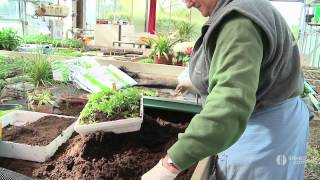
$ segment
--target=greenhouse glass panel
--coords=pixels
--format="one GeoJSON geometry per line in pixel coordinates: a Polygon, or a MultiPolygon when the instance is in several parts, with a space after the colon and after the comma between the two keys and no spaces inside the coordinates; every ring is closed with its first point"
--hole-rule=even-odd
{"type": "Polygon", "coordinates": [[[20,11],[19,13],[20,7],[20,1],[18,0],[0,0],[0,19],[9,19],[16,20],[20,19],[20,11]]]}
{"type": "Polygon", "coordinates": [[[135,31],[140,33],[145,31],[146,15],[147,0],[134,0],[133,9],[132,23],[135,27],[135,31]]]}
{"type": "Polygon", "coordinates": [[[202,17],[198,10],[194,9],[187,9],[184,2],[180,0],[161,0],[157,1],[157,2],[157,16],[156,31],[164,33],[169,32],[173,33],[178,30],[182,23],[183,24],[190,24],[188,25],[193,27],[192,28],[191,39],[196,39],[200,34],[202,25],[203,25],[207,18],[202,17]]]}
{"type": "Polygon", "coordinates": [[[114,18],[113,13],[115,4],[113,0],[97,0],[97,19],[106,19],[113,20],[114,18]]]}
{"type": "Polygon", "coordinates": [[[98,12],[97,19],[103,19],[107,20],[118,21],[120,20],[130,22],[132,18],[132,0],[98,0],[97,3],[97,10],[98,12]]]}

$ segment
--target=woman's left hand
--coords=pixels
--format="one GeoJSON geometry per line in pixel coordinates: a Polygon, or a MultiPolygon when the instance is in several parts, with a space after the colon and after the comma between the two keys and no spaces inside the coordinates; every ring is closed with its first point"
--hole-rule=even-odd
{"type": "Polygon", "coordinates": [[[180,171],[170,164],[168,162],[168,156],[166,156],[166,157],[160,160],[159,163],[146,173],[142,176],[141,180],[173,180],[178,175],[180,171]]]}

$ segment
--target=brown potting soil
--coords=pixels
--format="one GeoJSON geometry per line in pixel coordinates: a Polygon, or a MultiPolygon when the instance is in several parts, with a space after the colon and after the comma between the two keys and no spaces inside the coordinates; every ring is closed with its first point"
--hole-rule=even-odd
{"type": "Polygon", "coordinates": [[[320,80],[320,73],[316,72],[303,72],[305,78],[308,79],[313,79],[320,80]]]}
{"type": "MultiPolygon", "coordinates": [[[[177,134],[184,131],[188,123],[173,123],[158,119],[148,117],[145,118],[140,131],[122,134],[104,133],[100,133],[92,134],[83,138],[78,135],[69,140],[63,148],[63,152],[58,152],[56,156],[50,161],[41,165],[42,166],[34,171],[33,176],[40,179],[104,179],[109,180],[140,179],[141,176],[155,165],[165,155],[167,150],[176,140],[177,134]]],[[[195,168],[194,166],[188,170],[180,174],[177,179],[181,179],[186,180],[190,178],[195,168]]]]}
{"type": "Polygon", "coordinates": [[[127,111],[120,113],[115,113],[108,117],[105,113],[99,112],[95,112],[93,115],[93,117],[88,117],[80,119],[86,124],[90,124],[90,120],[93,119],[97,122],[105,122],[118,120],[130,118],[125,115],[131,114],[130,115],[136,114],[137,115],[133,117],[138,117],[139,115],[139,109],[137,109],[136,112],[132,111],[131,112],[127,111]]]}
{"type": "Polygon", "coordinates": [[[75,118],[65,118],[53,116],[45,116],[34,122],[26,125],[24,126],[10,126],[3,129],[3,140],[8,141],[32,145],[36,145],[43,146],[47,145],[57,137],[64,130],[76,120],[75,118]]]}
{"type": "Polygon", "coordinates": [[[307,82],[312,86],[314,87],[312,87],[315,91],[316,92],[319,94],[320,94],[320,81],[318,80],[308,80],[307,82]]]}
{"type": "Polygon", "coordinates": [[[61,103],[58,108],[61,112],[61,114],[68,116],[79,116],[81,111],[82,111],[85,105],[78,105],[63,103],[61,103]]]}

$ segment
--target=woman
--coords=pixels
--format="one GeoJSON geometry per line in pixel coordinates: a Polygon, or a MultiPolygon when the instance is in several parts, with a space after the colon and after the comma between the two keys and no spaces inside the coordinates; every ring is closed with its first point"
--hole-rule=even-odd
{"type": "MultiPolygon", "coordinates": [[[[304,179],[304,162],[306,150],[308,127],[308,109],[299,96],[303,91],[303,77],[301,71],[298,47],[284,19],[276,9],[266,0],[186,0],[185,2],[188,8],[195,7],[205,16],[209,16],[209,21],[202,27],[202,34],[195,46],[190,67],[190,77],[192,84],[203,99],[203,110],[193,118],[185,132],[179,135],[178,141],[168,150],[167,156],[160,160],[158,164],[143,176],[142,179],[163,180],[173,179],[181,172],[205,157],[218,154],[216,179],[248,180],[252,179],[267,180],[287,180],[304,179]]],[[[179,85],[178,90],[185,89],[185,85],[179,85]]]]}

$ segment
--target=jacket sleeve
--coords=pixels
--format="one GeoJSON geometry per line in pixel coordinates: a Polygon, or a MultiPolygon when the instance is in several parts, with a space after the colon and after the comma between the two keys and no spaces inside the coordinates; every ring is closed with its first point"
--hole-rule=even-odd
{"type": "Polygon", "coordinates": [[[229,19],[222,26],[217,37],[216,46],[210,66],[209,77],[209,94],[201,112],[192,119],[186,131],[178,136],[178,140],[168,151],[169,156],[182,170],[186,169],[198,161],[208,156],[214,155],[226,149],[236,142],[245,130],[249,117],[253,110],[256,102],[256,92],[258,87],[260,70],[260,66],[263,56],[263,44],[260,30],[252,21],[242,16],[229,19]]]}

